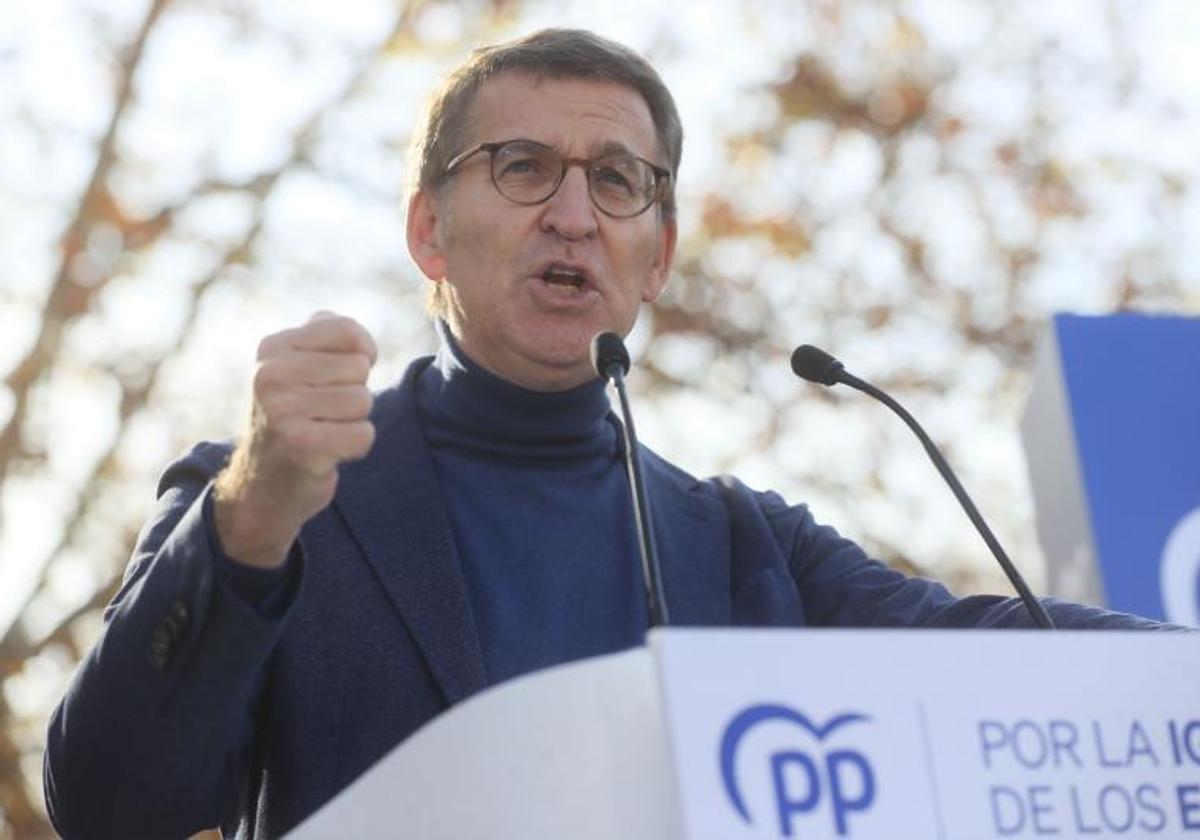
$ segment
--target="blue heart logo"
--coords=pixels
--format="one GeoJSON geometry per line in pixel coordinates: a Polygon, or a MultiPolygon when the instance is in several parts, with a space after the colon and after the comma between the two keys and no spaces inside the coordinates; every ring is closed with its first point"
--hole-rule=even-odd
{"type": "Polygon", "coordinates": [[[727,795],[733,805],[744,821],[752,822],[736,778],[735,764],[738,747],[745,735],[754,727],[770,721],[783,721],[793,723],[809,733],[818,741],[822,741],[835,731],[851,723],[869,721],[866,716],[856,713],[846,713],[838,714],[822,725],[816,724],[803,714],[789,707],[778,704],[760,704],[748,708],[734,717],[726,727],[720,746],[720,764],[722,778],[727,795]]]}

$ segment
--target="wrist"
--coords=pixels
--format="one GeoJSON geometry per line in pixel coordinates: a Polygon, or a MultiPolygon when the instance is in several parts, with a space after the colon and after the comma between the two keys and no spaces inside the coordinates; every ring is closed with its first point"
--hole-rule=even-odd
{"type": "Polygon", "coordinates": [[[247,566],[267,569],[278,568],[284,564],[290,550],[298,535],[302,523],[281,522],[277,506],[260,504],[246,486],[229,486],[223,473],[217,480],[213,494],[213,522],[221,551],[232,560],[247,566]]]}

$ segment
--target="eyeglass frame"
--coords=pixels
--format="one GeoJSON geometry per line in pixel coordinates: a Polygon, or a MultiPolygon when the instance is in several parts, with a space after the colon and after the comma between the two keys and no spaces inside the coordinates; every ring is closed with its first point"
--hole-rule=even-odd
{"type": "Polygon", "coordinates": [[[546,202],[559,191],[570,167],[576,165],[583,167],[590,200],[595,208],[605,215],[615,219],[627,219],[637,217],[661,200],[664,186],[672,177],[671,171],[630,152],[629,156],[648,166],[652,172],[655,180],[654,189],[648,202],[637,211],[627,214],[615,214],[601,206],[592,193],[592,182],[588,174],[600,158],[583,158],[563,156],[552,146],[526,138],[512,138],[502,141],[481,143],[453,157],[447,164],[443,172],[443,178],[449,177],[467,160],[482,151],[487,151],[489,155],[489,177],[496,191],[507,200],[521,206],[534,206],[546,202]],[[561,160],[562,166],[557,181],[545,197],[534,201],[519,201],[506,194],[496,182],[494,163],[496,150],[516,142],[525,143],[552,151],[561,160]]]}

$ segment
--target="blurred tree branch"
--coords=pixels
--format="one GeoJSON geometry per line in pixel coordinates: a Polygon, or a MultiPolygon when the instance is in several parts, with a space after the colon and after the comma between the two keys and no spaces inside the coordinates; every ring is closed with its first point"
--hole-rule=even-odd
{"type": "Polygon", "coordinates": [[[24,358],[16,364],[5,380],[15,402],[10,418],[0,432],[0,483],[12,464],[22,454],[21,435],[30,389],[52,365],[59,352],[67,321],[88,308],[88,301],[102,282],[86,285],[79,283],[74,269],[86,243],[88,232],[100,220],[114,220],[117,228],[134,240],[151,236],[163,226],[161,219],[134,221],[123,216],[105,185],[116,158],[115,143],[119,128],[133,100],[135,78],[147,41],[169,0],[153,0],[140,29],[121,62],[121,73],[108,126],[98,144],[95,163],[75,213],[62,237],[59,265],[40,319],[40,331],[24,358]]]}
{"type": "MultiPolygon", "coordinates": [[[[380,61],[394,58],[398,43],[420,44],[408,34],[421,10],[429,5],[421,0],[401,4],[382,38],[362,54],[341,89],[315,108],[293,134],[291,152],[277,166],[241,182],[207,179],[194,186],[184,197],[143,219],[130,218],[106,184],[118,160],[116,138],[135,98],[135,78],[146,46],[169,1],[154,0],[124,60],[111,116],[97,147],[96,161],[75,213],[62,237],[58,268],[43,308],[38,335],[5,380],[13,395],[13,412],[0,434],[0,483],[17,463],[38,456],[24,449],[22,438],[32,387],[44,380],[60,360],[69,325],[90,310],[98,292],[111,277],[111,271],[81,282],[77,272],[91,231],[103,223],[119,231],[125,258],[150,251],[174,231],[174,221],[201,199],[221,193],[249,196],[255,204],[254,218],[236,242],[227,247],[213,268],[187,288],[186,317],[174,342],[144,364],[144,376],[132,383],[112,369],[106,372],[121,387],[116,417],[119,431],[80,483],[74,510],[65,514],[61,535],[47,556],[38,580],[0,639],[0,680],[20,673],[26,662],[52,645],[65,645],[73,659],[83,656],[70,629],[81,619],[91,615],[106,604],[119,585],[124,563],[114,557],[108,561],[92,594],[65,612],[49,630],[30,637],[22,618],[28,607],[44,595],[56,557],[83,541],[96,504],[119,471],[118,455],[132,419],[150,404],[167,362],[185,346],[194,332],[203,296],[224,278],[230,266],[251,262],[261,229],[264,204],[284,175],[309,164],[313,144],[323,120],[357,96],[380,61]]],[[[30,800],[18,764],[24,750],[9,738],[13,716],[4,693],[0,695],[0,804],[3,818],[20,837],[51,836],[39,803],[30,800]]],[[[126,558],[135,533],[124,534],[126,558]]]]}

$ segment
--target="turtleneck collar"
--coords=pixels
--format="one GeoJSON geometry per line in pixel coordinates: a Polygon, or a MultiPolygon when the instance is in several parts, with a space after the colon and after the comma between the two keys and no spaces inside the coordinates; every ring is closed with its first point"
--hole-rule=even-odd
{"type": "Polygon", "coordinates": [[[462,351],[445,322],[438,321],[440,348],[432,364],[421,374],[417,393],[426,439],[433,448],[445,447],[544,460],[563,460],[618,453],[619,437],[610,417],[610,408],[604,382],[598,378],[578,387],[558,392],[537,392],[520,387],[484,369],[462,351]]]}

